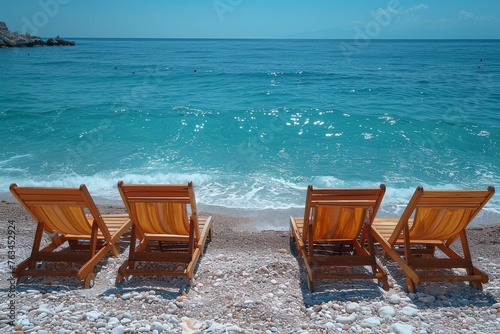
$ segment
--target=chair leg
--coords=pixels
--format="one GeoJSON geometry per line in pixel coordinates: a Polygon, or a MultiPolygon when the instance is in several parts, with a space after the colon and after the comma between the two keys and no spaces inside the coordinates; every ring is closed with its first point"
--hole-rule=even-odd
{"type": "Polygon", "coordinates": [[[409,293],[415,293],[416,291],[416,287],[415,283],[410,279],[412,278],[407,277],[406,282],[407,288],[409,293]]]}
{"type": "Polygon", "coordinates": [[[310,261],[311,261],[310,257],[308,260],[305,256],[304,258],[304,264],[306,265],[307,277],[309,290],[312,292],[314,292],[314,268],[310,266],[310,261]]]}
{"type": "Polygon", "coordinates": [[[483,286],[481,282],[479,281],[470,281],[469,284],[472,288],[482,291],[483,290],[483,286]]]}
{"type": "Polygon", "coordinates": [[[35,269],[37,261],[30,260],[33,256],[40,252],[40,248],[42,236],[43,235],[44,227],[43,223],[38,223],[37,225],[33,246],[31,253],[30,258],[29,258],[22,262],[16,267],[15,272],[16,275],[21,275],[23,271],[27,268],[31,269],[31,270],[35,269]]]}
{"type": "Polygon", "coordinates": [[[312,278],[308,276],[308,287],[311,293],[315,292],[314,291],[314,284],[312,278]]]}
{"type": "Polygon", "coordinates": [[[388,275],[387,274],[380,264],[379,265],[377,262],[376,267],[378,270],[378,272],[374,275],[376,276],[378,281],[378,285],[386,291],[389,291],[388,275]]]}
{"type": "Polygon", "coordinates": [[[90,273],[86,275],[84,282],[84,288],[89,289],[93,287],[94,285],[95,280],[95,276],[93,272],[90,273]]]}
{"type": "Polygon", "coordinates": [[[373,243],[369,243],[369,249],[372,251],[371,256],[372,254],[373,264],[371,265],[373,276],[375,279],[376,277],[378,281],[378,285],[384,289],[385,291],[389,291],[388,278],[387,274],[385,271],[382,267],[377,261],[374,255],[375,253],[374,247],[373,243]]]}
{"type": "MultiPolygon", "coordinates": [[[[488,276],[480,270],[477,268],[473,266],[470,267],[466,269],[468,275],[477,275],[481,276],[481,280],[474,281],[470,281],[469,283],[471,287],[482,291],[483,289],[482,283],[487,283],[488,281],[488,276]]],[[[466,259],[471,259],[471,255],[467,237],[465,230],[464,230],[459,234],[463,252],[465,260],[466,259]]]]}
{"type": "MultiPolygon", "coordinates": [[[[134,262],[135,257],[136,247],[136,240],[137,238],[135,230],[135,225],[132,225],[131,236],[130,240],[129,255],[128,259],[125,262],[126,267],[124,268],[133,269],[135,265],[135,260],[134,262]]],[[[140,244],[139,247],[141,246],[140,244]]]]}
{"type": "Polygon", "coordinates": [[[95,222],[92,226],[92,232],[89,246],[89,250],[88,257],[87,261],[91,259],[95,255],[97,248],[97,240],[98,226],[95,222]]]}

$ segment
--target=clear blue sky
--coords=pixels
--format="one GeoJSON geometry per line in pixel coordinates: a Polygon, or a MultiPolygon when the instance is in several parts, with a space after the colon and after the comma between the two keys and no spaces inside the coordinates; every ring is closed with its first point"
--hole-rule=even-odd
{"type": "Polygon", "coordinates": [[[110,0],[2,0],[0,6],[0,21],[5,21],[10,30],[30,33],[44,37],[119,37],[142,38],[354,38],[500,38],[500,1],[494,0],[353,0],[349,1],[323,0],[110,0]]]}

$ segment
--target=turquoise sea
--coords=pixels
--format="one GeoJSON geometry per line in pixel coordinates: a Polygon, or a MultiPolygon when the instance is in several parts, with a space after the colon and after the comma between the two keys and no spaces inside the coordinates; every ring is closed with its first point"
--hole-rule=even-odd
{"type": "MultiPolygon", "coordinates": [[[[177,183],[194,182],[198,203],[206,209],[257,212],[264,209],[279,209],[285,213],[301,213],[308,183],[318,187],[372,187],[384,182],[388,188],[380,214],[399,214],[418,184],[430,189],[482,189],[490,185],[500,188],[500,40],[375,40],[362,42],[349,40],[215,40],[175,39],[75,39],[76,47],[0,49],[0,192],[6,195],[10,183],[38,186],[76,186],[85,182],[93,196],[105,201],[118,201],[117,180],[133,183],[177,183]]],[[[485,208],[481,222],[500,222],[500,197],[497,193],[485,208]]]]}

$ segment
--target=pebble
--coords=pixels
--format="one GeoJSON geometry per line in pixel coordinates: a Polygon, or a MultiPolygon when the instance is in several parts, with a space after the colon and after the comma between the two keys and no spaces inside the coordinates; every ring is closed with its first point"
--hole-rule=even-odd
{"type": "Polygon", "coordinates": [[[106,323],[105,323],[101,321],[101,322],[96,323],[95,327],[99,329],[99,328],[103,328],[106,327],[106,323]]]}
{"type": "Polygon", "coordinates": [[[434,297],[443,296],[446,294],[446,289],[439,287],[427,287],[424,291],[426,294],[434,296],[434,297]]]}
{"type": "Polygon", "coordinates": [[[358,303],[354,302],[351,302],[346,304],[345,309],[347,313],[352,313],[357,311],[360,310],[360,305],[358,303]]]}
{"type": "Polygon", "coordinates": [[[263,274],[267,274],[266,275],[270,273],[269,269],[264,266],[260,267],[257,271],[257,273],[263,274]]]}
{"type": "Polygon", "coordinates": [[[53,315],[55,314],[55,311],[49,308],[45,305],[40,306],[37,310],[37,313],[43,313],[53,315]]]}
{"type": "Polygon", "coordinates": [[[393,307],[389,306],[384,306],[379,309],[379,315],[382,317],[389,317],[391,318],[395,316],[396,314],[396,312],[393,307]]]}
{"type": "Polygon", "coordinates": [[[121,299],[126,300],[128,300],[132,298],[132,294],[130,293],[126,293],[122,295],[121,298],[121,299]]]}
{"type": "Polygon", "coordinates": [[[388,303],[395,304],[399,304],[401,302],[401,298],[397,295],[391,295],[388,300],[390,302],[388,303]]]}
{"type": "Polygon", "coordinates": [[[342,324],[347,324],[352,323],[356,321],[357,317],[355,314],[352,314],[348,316],[337,316],[334,320],[342,324]]]}
{"type": "Polygon", "coordinates": [[[391,327],[392,331],[396,334],[411,334],[417,329],[413,326],[408,324],[404,324],[399,322],[394,324],[391,327]]]}
{"type": "Polygon", "coordinates": [[[377,317],[372,317],[365,319],[363,322],[364,325],[371,328],[373,327],[377,327],[381,325],[381,320],[377,317]]]}
{"type": "Polygon", "coordinates": [[[403,307],[402,312],[403,314],[411,317],[416,316],[420,314],[420,310],[416,308],[408,306],[404,306],[406,307],[403,307]]]}
{"type": "Polygon", "coordinates": [[[90,311],[92,312],[87,312],[86,315],[90,320],[97,320],[101,315],[101,313],[97,311],[90,311]]]}
{"type": "Polygon", "coordinates": [[[233,332],[239,333],[243,333],[245,331],[238,326],[234,325],[231,325],[226,327],[225,326],[224,330],[230,333],[233,332]]]}
{"type": "Polygon", "coordinates": [[[437,299],[434,296],[430,295],[426,295],[426,296],[419,297],[418,300],[419,301],[426,304],[431,304],[437,299]]]}
{"type": "Polygon", "coordinates": [[[125,327],[120,325],[121,326],[114,327],[111,331],[112,334],[124,334],[125,332],[125,327]]]}
{"type": "Polygon", "coordinates": [[[169,326],[163,324],[159,322],[155,321],[156,322],[153,322],[151,327],[153,330],[164,331],[169,329],[169,326]]]}

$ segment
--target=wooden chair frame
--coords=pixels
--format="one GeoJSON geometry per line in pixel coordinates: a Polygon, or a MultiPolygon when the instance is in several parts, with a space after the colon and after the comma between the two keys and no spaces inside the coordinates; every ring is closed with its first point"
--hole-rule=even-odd
{"type": "Polygon", "coordinates": [[[381,184],[379,188],[350,189],[319,188],[315,190],[311,184],[308,187],[305,205],[304,217],[290,217],[291,236],[295,241],[300,255],[303,259],[306,268],[309,288],[312,292],[314,288],[314,280],[332,278],[339,279],[377,279],[379,283],[385,290],[389,290],[387,274],[375,258],[375,252],[371,229],[367,228],[373,220],[379,208],[385,192],[385,185],[381,184]],[[333,267],[350,267],[353,266],[371,266],[372,274],[349,274],[329,273],[324,270],[333,267]],[[355,218],[348,215],[335,221],[336,227],[330,226],[319,217],[322,210],[331,210],[323,212],[329,213],[358,212],[363,212],[355,218]],[[325,233],[317,233],[317,229],[324,229],[325,233]]]}
{"type": "Polygon", "coordinates": [[[472,260],[465,229],[494,194],[495,189],[491,186],[484,190],[425,190],[420,185],[415,191],[407,206],[399,219],[395,218],[376,218],[371,226],[374,238],[379,242],[383,250],[383,255],[389,255],[402,269],[406,275],[406,284],[409,292],[415,292],[418,284],[424,281],[430,282],[447,281],[469,281],[474,288],[482,289],[482,283],[488,283],[488,276],[472,264],[472,260]],[[449,269],[462,268],[466,271],[465,276],[453,273],[425,275],[424,269],[449,269]],[[461,241],[462,254],[458,253],[449,247],[459,237],[461,241]],[[436,248],[440,250],[446,257],[436,257],[436,248]]]}
{"type": "Polygon", "coordinates": [[[192,182],[183,185],[167,184],[124,184],[123,181],[118,181],[118,188],[127,210],[133,222],[131,239],[128,259],[119,269],[116,282],[121,283],[127,277],[131,275],[150,275],[183,276],[190,280],[193,276],[194,270],[200,256],[202,256],[206,241],[213,238],[212,223],[211,216],[202,218],[198,217],[194,190],[192,182]],[[178,206],[176,211],[181,210],[188,221],[187,226],[180,226],[185,222],[175,222],[160,218],[160,212],[168,202],[178,206]],[[182,264],[183,270],[136,268],[136,262],[155,262],[182,264]],[[140,211],[142,205],[155,206],[152,214],[145,218],[140,211]],[[189,206],[191,213],[187,219],[189,206]],[[172,232],[176,227],[180,232],[172,232]]]}
{"type": "Polygon", "coordinates": [[[94,270],[97,263],[110,251],[116,256],[120,254],[116,245],[121,236],[131,227],[132,223],[127,214],[101,215],[87,189],[83,184],[78,188],[21,187],[11,183],[10,191],[37,223],[37,227],[30,257],[19,264],[12,272],[16,277],[29,276],[74,276],[79,280],[84,280],[85,289],[93,286],[95,277],[94,270]],[[41,262],[69,262],[82,263],[81,267],[76,272],[70,269],[62,271],[40,271],[36,269],[36,265],[41,262]],[[43,231],[50,233],[52,241],[46,246],[41,249],[43,231]],[[69,251],[55,251],[68,241],[69,251]]]}

